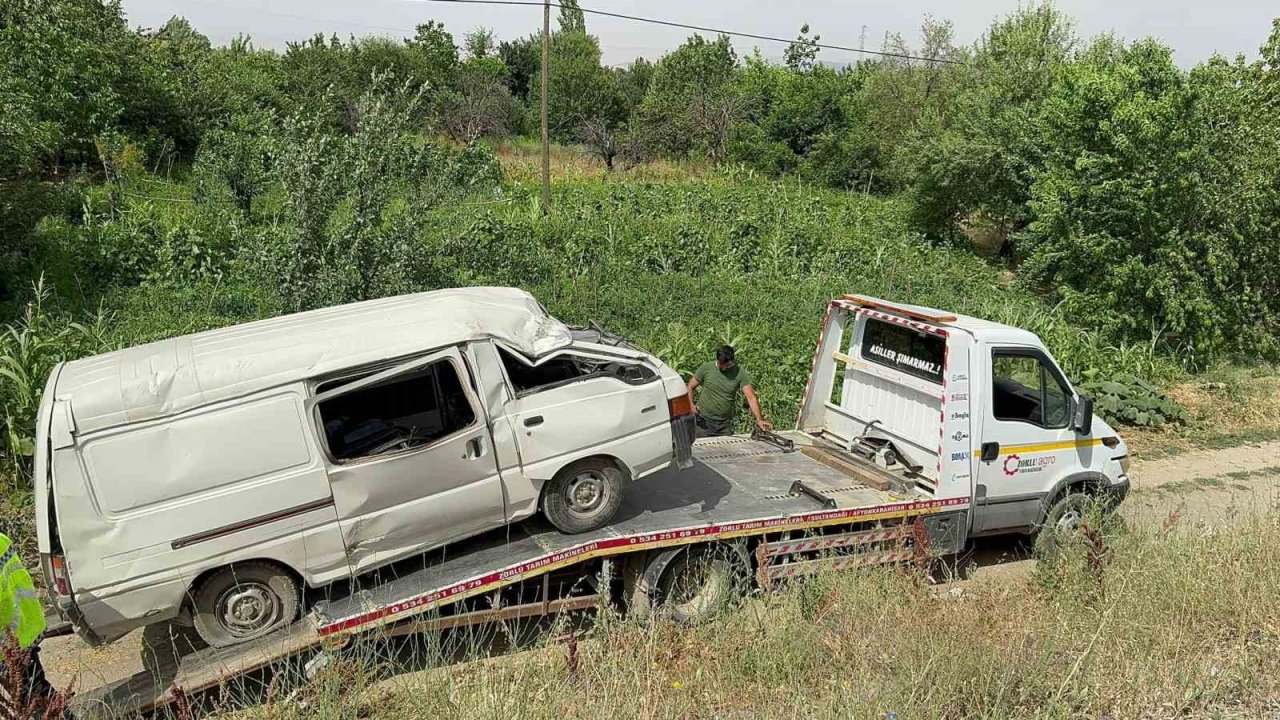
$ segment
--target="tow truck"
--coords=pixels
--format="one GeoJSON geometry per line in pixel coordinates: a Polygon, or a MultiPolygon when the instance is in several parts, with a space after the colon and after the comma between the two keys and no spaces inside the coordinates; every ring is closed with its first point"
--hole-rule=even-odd
{"type": "Polygon", "coordinates": [[[947,556],[961,551],[973,536],[1034,533],[1044,527],[1069,528],[1081,518],[1082,500],[1094,495],[1118,503],[1128,490],[1127,449],[1117,434],[1092,412],[1092,400],[1076,392],[1039,338],[1026,330],[924,307],[847,294],[828,303],[794,429],[696,440],[693,469],[659,473],[629,485],[615,522],[587,534],[565,535],[538,518],[411,558],[310,598],[303,619],[267,637],[240,646],[191,652],[170,665],[76,695],[80,710],[145,713],[265,668],[326,656],[356,639],[385,638],[611,606],[644,617],[664,610],[682,622],[696,622],[721,609],[734,588],[749,584],[762,589],[813,573],[947,556]]]}

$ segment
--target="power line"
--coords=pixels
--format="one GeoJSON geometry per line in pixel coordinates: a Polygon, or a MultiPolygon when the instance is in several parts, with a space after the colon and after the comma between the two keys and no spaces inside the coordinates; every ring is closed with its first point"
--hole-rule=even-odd
{"type": "MultiPolygon", "coordinates": [[[[646,17],[580,7],[576,8],[584,13],[658,25],[787,44],[797,42],[792,39],[694,25],[646,17]]],[[[931,58],[902,53],[898,53],[807,41],[808,45],[819,48],[844,51],[885,57],[960,65],[962,61],[940,58],[931,58]]],[[[432,2],[466,4],[524,6],[542,7],[544,3],[537,0],[414,0],[421,2],[432,2]]],[[[560,4],[552,1],[551,6],[559,8],[560,4]]]]}
{"type": "MultiPolygon", "coordinates": [[[[579,7],[584,13],[678,28],[781,43],[789,45],[796,41],[792,39],[747,33],[611,12],[579,7]]],[[[391,26],[363,23],[356,21],[330,19],[307,15],[274,11],[268,9],[239,6],[213,1],[203,0],[205,4],[235,10],[277,17],[351,26],[388,32],[413,33],[413,29],[391,26]]],[[[931,58],[903,53],[898,53],[824,43],[810,42],[813,47],[885,57],[958,65],[965,64],[961,61],[942,58],[931,58]]],[[[410,0],[414,2],[438,2],[443,3],[521,6],[542,8],[543,3],[537,0],[410,0]]],[[[551,6],[559,8],[560,4],[552,1],[551,6]]]]}

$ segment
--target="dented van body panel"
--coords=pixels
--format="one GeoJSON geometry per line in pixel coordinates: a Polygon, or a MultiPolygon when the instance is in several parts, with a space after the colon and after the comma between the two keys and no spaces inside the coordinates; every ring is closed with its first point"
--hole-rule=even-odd
{"type": "Polygon", "coordinates": [[[319,587],[523,518],[537,511],[543,485],[567,464],[584,457],[608,456],[635,478],[668,466],[676,455],[668,400],[685,392],[678,374],[652,356],[628,346],[581,341],[525,292],[508,288],[475,288],[418,294],[308,312],[155,343],[60,365],[51,376],[39,413],[36,457],[38,531],[43,562],[63,568],[66,582],[50,590],[59,609],[90,642],[107,642],[137,627],[178,617],[201,575],[241,561],[265,560],[286,568],[309,586],[319,587]],[[512,382],[512,366],[536,381],[552,375],[555,383],[521,389],[512,382]]]}

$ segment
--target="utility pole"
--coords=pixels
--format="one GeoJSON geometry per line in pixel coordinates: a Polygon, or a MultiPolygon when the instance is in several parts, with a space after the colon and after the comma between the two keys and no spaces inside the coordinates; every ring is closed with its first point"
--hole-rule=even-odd
{"type": "Polygon", "coordinates": [[[548,89],[550,34],[550,0],[544,0],[544,24],[541,71],[541,115],[542,161],[541,175],[542,187],[542,210],[544,215],[548,214],[550,207],[550,164],[548,122],[548,89]]]}

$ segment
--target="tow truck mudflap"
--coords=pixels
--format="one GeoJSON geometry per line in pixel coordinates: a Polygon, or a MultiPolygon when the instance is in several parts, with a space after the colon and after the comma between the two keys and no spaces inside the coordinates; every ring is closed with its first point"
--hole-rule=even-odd
{"type": "Polygon", "coordinates": [[[672,429],[675,459],[676,465],[681,469],[687,469],[693,467],[693,450],[692,446],[696,432],[694,415],[690,414],[678,417],[672,420],[672,429]]]}

